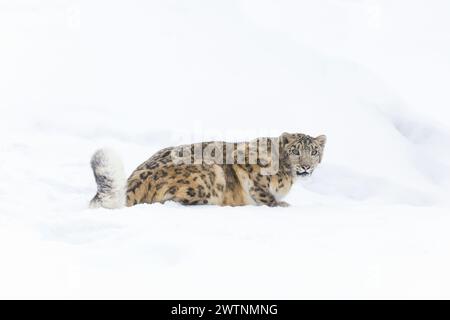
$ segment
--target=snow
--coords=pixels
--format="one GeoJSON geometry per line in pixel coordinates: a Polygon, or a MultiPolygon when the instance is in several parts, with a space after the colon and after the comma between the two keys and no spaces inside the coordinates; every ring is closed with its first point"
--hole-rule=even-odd
{"type": "Polygon", "coordinates": [[[363,0],[279,1],[127,1],[43,1],[9,0],[0,2],[0,298],[181,298],[185,299],[416,298],[450,298],[449,202],[450,180],[450,97],[447,87],[450,82],[449,2],[363,0]],[[88,161],[99,147],[110,147],[122,156],[127,174],[155,152],[167,146],[213,139],[244,140],[262,136],[277,136],[286,131],[328,136],[324,160],[312,177],[297,184],[285,199],[291,208],[246,207],[224,208],[209,206],[185,207],[171,203],[139,206],[115,210],[87,208],[97,189],[88,161]]]}

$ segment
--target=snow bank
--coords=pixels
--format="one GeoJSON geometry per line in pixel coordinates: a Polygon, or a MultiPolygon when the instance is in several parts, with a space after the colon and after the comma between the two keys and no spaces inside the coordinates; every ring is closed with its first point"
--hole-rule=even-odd
{"type": "Polygon", "coordinates": [[[232,298],[422,298],[448,297],[448,200],[450,169],[449,95],[443,84],[450,81],[448,29],[447,2],[391,1],[202,1],[198,2],[134,1],[126,5],[119,1],[78,1],[56,2],[48,0],[35,5],[27,1],[5,1],[0,6],[0,89],[0,256],[0,297],[232,298]],[[91,154],[100,147],[111,147],[122,155],[127,173],[159,149],[170,145],[212,139],[243,140],[265,135],[276,136],[287,131],[329,136],[324,161],[312,177],[295,186],[286,200],[293,205],[289,208],[248,208],[182,207],[174,204],[143,206],[113,211],[85,209],[97,189],[88,164],[91,154]]]}

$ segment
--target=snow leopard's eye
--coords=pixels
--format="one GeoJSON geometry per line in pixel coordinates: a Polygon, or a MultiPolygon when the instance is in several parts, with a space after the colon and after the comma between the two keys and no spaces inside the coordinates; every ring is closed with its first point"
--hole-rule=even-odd
{"type": "Polygon", "coordinates": [[[298,149],[293,149],[292,148],[291,153],[295,155],[300,155],[300,153],[298,149]]]}
{"type": "Polygon", "coordinates": [[[316,156],[318,153],[318,151],[316,150],[312,150],[311,153],[312,156],[316,156]]]}

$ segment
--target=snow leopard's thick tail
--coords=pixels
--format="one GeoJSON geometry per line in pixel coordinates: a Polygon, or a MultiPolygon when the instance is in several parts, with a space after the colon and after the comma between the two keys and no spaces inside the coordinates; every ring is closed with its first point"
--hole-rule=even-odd
{"type": "Polygon", "coordinates": [[[97,193],[91,201],[90,204],[90,208],[95,208],[102,207],[112,209],[124,207],[126,202],[126,179],[123,165],[119,156],[111,150],[107,149],[101,149],[94,153],[91,159],[91,167],[92,167],[97,185],[97,193]]]}

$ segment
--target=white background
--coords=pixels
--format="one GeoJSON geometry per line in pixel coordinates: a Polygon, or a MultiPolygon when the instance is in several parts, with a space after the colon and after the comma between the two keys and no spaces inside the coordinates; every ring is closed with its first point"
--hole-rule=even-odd
{"type": "Polygon", "coordinates": [[[240,0],[220,1],[202,0],[102,1],[0,0],[0,297],[5,298],[373,298],[450,298],[449,254],[450,111],[450,2],[443,0],[340,0],[298,1],[240,0]],[[244,140],[261,136],[277,136],[286,131],[329,136],[324,161],[311,178],[297,184],[287,198],[290,208],[245,207],[241,208],[185,207],[173,204],[146,205],[120,210],[87,210],[87,204],[97,189],[89,167],[89,157],[99,147],[110,146],[121,154],[128,174],[157,150],[171,145],[213,139],[244,140]]]}

